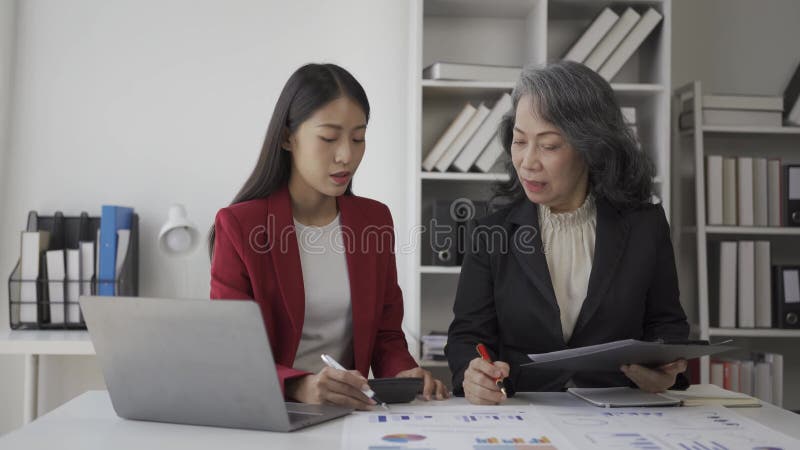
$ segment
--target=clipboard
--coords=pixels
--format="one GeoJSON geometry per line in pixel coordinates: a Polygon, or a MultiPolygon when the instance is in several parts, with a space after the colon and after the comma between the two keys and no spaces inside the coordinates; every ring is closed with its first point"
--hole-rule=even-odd
{"type": "Polygon", "coordinates": [[[617,372],[623,364],[637,364],[648,367],[655,367],[680,359],[690,359],[729,351],[737,348],[726,345],[730,340],[717,344],[710,344],[706,341],[643,341],[630,339],[601,344],[541,354],[528,354],[531,362],[520,365],[527,368],[561,370],[580,372],[584,371],[597,372],[617,372]]]}
{"type": "Polygon", "coordinates": [[[646,392],[630,387],[613,387],[609,388],[568,388],[567,392],[595,406],[607,408],[624,407],[649,407],[682,406],[682,400],[663,394],[646,392]]]}

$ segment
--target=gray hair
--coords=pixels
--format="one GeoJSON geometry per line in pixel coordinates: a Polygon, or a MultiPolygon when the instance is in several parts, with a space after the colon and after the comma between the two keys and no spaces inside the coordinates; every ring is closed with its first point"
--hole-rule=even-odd
{"type": "MultiPolygon", "coordinates": [[[[586,162],[589,175],[589,189],[596,198],[605,199],[619,209],[634,208],[650,201],[653,188],[654,165],[646,153],[639,149],[635,136],[625,122],[613,90],[608,82],[595,72],[581,64],[570,61],[560,61],[541,67],[529,66],[524,69],[512,93],[513,108],[504,115],[498,130],[501,142],[506,153],[510,154],[516,110],[521,97],[531,94],[534,113],[559,129],[571,145],[586,162]]],[[[495,188],[495,198],[511,203],[527,198],[510,161],[506,166],[511,179],[507,182],[501,182],[495,188]]]]}

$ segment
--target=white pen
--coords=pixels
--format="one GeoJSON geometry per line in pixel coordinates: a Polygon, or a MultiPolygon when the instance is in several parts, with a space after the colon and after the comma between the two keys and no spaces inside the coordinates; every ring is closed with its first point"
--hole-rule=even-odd
{"type": "MultiPolygon", "coordinates": [[[[338,370],[347,371],[344,367],[328,354],[320,354],[321,358],[326,365],[330,367],[338,370]]],[[[385,409],[389,409],[385,402],[381,402],[376,396],[373,390],[367,385],[360,390],[369,398],[372,399],[381,406],[385,409]]]]}

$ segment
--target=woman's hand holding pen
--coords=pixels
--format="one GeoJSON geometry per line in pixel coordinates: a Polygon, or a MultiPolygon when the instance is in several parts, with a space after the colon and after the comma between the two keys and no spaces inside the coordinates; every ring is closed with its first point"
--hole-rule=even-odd
{"type": "Polygon", "coordinates": [[[507,363],[499,361],[492,363],[479,357],[471,360],[469,365],[464,374],[463,387],[466,399],[471,403],[485,405],[493,405],[502,403],[506,398],[496,380],[505,378],[509,376],[510,367],[507,363]]]}
{"type": "Polygon", "coordinates": [[[361,391],[366,385],[368,390],[367,380],[356,370],[348,371],[325,367],[319,373],[288,380],[286,386],[286,392],[288,396],[300,402],[314,404],[332,404],[350,407],[360,410],[370,410],[376,403],[361,391]]]}
{"type": "Polygon", "coordinates": [[[654,393],[658,393],[663,392],[675,384],[677,375],[685,371],[687,367],[687,361],[682,359],[651,369],[635,364],[623,365],[620,370],[643,391],[654,393]]]}

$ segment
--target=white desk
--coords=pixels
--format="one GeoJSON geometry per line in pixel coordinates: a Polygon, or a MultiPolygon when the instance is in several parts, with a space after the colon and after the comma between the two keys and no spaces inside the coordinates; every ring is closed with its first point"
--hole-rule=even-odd
{"type": "Polygon", "coordinates": [[[77,330],[9,330],[0,332],[0,354],[24,355],[25,359],[24,414],[24,423],[28,423],[37,417],[39,355],[94,355],[95,351],[87,331],[77,330]]]}
{"type": "MultiPolygon", "coordinates": [[[[72,449],[89,450],[137,450],[152,448],[184,449],[188,450],[251,449],[336,449],[340,447],[343,420],[339,419],[292,433],[279,433],[167,424],[124,420],[118,417],[113,410],[106,391],[90,391],[76,398],[18,430],[0,437],[0,448],[32,450],[68,450],[72,449]]],[[[800,416],[770,405],[759,408],[737,408],[735,412],[793,437],[800,438],[800,416]]],[[[526,393],[508,402],[512,404],[528,405],[531,401],[538,405],[561,406],[574,406],[578,408],[594,408],[566,393],[526,393]]],[[[467,404],[463,398],[429,403],[435,405],[467,404]]]]}

